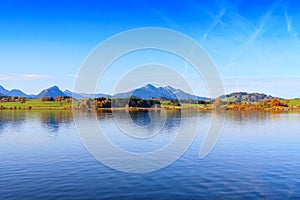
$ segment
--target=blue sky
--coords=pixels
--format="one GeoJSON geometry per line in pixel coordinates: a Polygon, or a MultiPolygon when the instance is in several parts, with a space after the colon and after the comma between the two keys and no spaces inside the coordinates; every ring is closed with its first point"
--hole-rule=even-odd
{"type": "MultiPolygon", "coordinates": [[[[13,0],[7,1],[1,0],[0,5],[0,84],[9,89],[17,88],[29,93],[36,93],[43,89],[56,84],[62,89],[73,89],[74,81],[82,63],[92,49],[104,40],[113,35],[132,28],[149,27],[163,27],[179,31],[193,38],[203,46],[215,63],[222,77],[226,92],[241,91],[256,92],[263,92],[273,95],[285,97],[300,97],[300,44],[299,40],[300,26],[300,2],[296,0],[268,1],[257,1],[231,0],[212,1],[208,0],[200,1],[193,0],[181,1],[177,0],[169,1],[148,0],[106,1],[73,1],[69,0],[21,1],[13,0]]],[[[179,71],[186,74],[187,78],[195,88],[201,88],[195,91],[200,95],[208,95],[205,87],[201,80],[194,76],[193,70],[187,70],[184,62],[175,59],[169,63],[170,55],[161,54],[158,58],[158,53],[146,52],[137,54],[140,62],[136,62],[134,55],[117,62],[110,73],[106,77],[106,82],[98,87],[101,92],[110,92],[113,81],[118,79],[113,74],[119,74],[121,66],[149,62],[153,60],[176,65],[179,71]]]]}

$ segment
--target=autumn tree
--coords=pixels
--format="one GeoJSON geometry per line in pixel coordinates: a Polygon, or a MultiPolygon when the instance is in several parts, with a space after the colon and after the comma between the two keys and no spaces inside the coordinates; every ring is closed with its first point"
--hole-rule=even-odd
{"type": "Polygon", "coordinates": [[[280,100],[275,98],[271,100],[270,105],[272,107],[276,106],[280,106],[281,104],[280,100]]]}
{"type": "Polygon", "coordinates": [[[218,98],[214,101],[214,105],[216,108],[220,108],[222,105],[222,103],[220,99],[218,98]]]}
{"type": "Polygon", "coordinates": [[[46,96],[41,99],[43,101],[50,101],[50,98],[46,96]]]}

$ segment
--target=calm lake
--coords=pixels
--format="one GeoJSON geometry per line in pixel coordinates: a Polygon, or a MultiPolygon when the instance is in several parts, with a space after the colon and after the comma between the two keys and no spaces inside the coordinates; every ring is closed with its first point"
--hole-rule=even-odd
{"type": "MultiPolygon", "coordinates": [[[[220,115],[226,115],[226,121],[221,135],[216,145],[209,155],[203,159],[199,159],[199,151],[210,122],[212,113],[193,113],[189,115],[188,121],[200,120],[197,136],[192,144],[182,156],[172,164],[160,170],[143,174],[122,172],[108,167],[95,159],[84,147],[76,130],[72,113],[67,111],[0,111],[0,199],[101,199],[193,199],[197,198],[210,199],[300,199],[300,113],[272,113],[228,112],[220,115]]],[[[111,112],[97,113],[97,120],[92,113],[82,113],[77,115],[77,122],[89,129],[87,121],[96,120],[113,143],[123,149],[138,153],[149,152],[161,148],[173,139],[180,122],[180,113],[174,111],[168,114],[166,121],[159,134],[154,135],[148,139],[134,138],[122,133],[119,127],[115,125],[115,120],[111,112]]],[[[156,127],[146,126],[154,119],[162,116],[158,113],[151,116],[146,112],[131,113],[131,121],[121,117],[126,114],[120,110],[118,114],[121,125],[132,129],[132,121],[138,126],[145,127],[145,133],[151,134],[156,127]]]]}

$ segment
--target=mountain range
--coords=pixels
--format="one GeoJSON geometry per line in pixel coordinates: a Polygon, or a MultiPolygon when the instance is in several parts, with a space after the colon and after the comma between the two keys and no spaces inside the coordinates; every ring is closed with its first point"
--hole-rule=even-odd
{"type": "MultiPolygon", "coordinates": [[[[29,95],[17,89],[14,89],[10,91],[1,86],[0,87],[0,96],[10,96],[32,98],[52,97],[54,98],[58,96],[69,96],[78,99],[99,97],[122,98],[128,98],[134,96],[138,98],[145,99],[145,100],[154,98],[169,99],[177,99],[184,100],[188,99],[199,100],[210,100],[210,98],[202,97],[190,94],[179,89],[174,88],[170,86],[160,87],[156,87],[150,84],[145,85],[145,86],[126,92],[113,95],[98,93],[99,94],[76,93],[72,92],[68,90],[62,91],[56,86],[51,87],[43,90],[37,95],[32,95],[34,94],[29,95]]],[[[258,93],[235,92],[230,94],[224,95],[219,97],[222,101],[229,102],[239,102],[243,101],[252,102],[257,102],[261,100],[269,100],[275,97],[269,95],[258,93]]]]}
{"type": "Polygon", "coordinates": [[[11,96],[18,97],[33,98],[51,97],[56,98],[54,97],[61,96],[66,96],[64,92],[63,92],[56,86],[51,87],[47,89],[43,90],[38,94],[37,95],[31,94],[29,95],[25,93],[20,90],[16,89],[14,89],[10,91],[6,89],[2,86],[0,86],[0,96],[11,96]]]}
{"type": "Polygon", "coordinates": [[[182,100],[186,99],[201,100],[209,100],[209,98],[196,96],[185,92],[179,89],[176,89],[170,86],[162,87],[156,87],[150,84],[147,84],[147,85],[128,92],[123,93],[119,93],[113,96],[113,97],[118,98],[127,98],[133,96],[143,99],[147,100],[148,99],[156,98],[169,99],[178,99],[182,100]]]}
{"type": "Polygon", "coordinates": [[[51,87],[47,89],[43,90],[37,95],[32,95],[34,94],[29,95],[25,93],[20,90],[14,89],[10,91],[1,86],[0,87],[0,95],[5,96],[20,96],[28,98],[33,98],[52,97],[54,98],[58,96],[69,96],[78,99],[100,97],[124,98],[128,98],[134,96],[138,98],[145,99],[145,100],[154,98],[171,99],[179,99],[184,100],[182,99],[205,100],[209,100],[209,98],[192,95],[183,91],[179,89],[176,89],[170,86],[162,87],[156,87],[150,84],[140,88],[124,93],[119,93],[112,96],[107,94],[97,93],[99,94],[76,93],[72,92],[68,90],[62,91],[56,86],[51,87]]]}

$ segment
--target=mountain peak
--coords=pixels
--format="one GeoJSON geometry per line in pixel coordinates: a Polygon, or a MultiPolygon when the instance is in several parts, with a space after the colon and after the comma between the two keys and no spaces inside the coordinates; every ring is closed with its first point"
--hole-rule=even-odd
{"type": "Polygon", "coordinates": [[[144,87],[147,88],[157,88],[155,86],[149,83],[144,87]]]}
{"type": "Polygon", "coordinates": [[[38,98],[47,97],[52,97],[54,98],[58,96],[66,96],[59,88],[59,87],[55,85],[56,86],[53,86],[40,92],[37,96],[38,98]]]}
{"type": "Polygon", "coordinates": [[[53,86],[47,89],[50,90],[60,90],[58,86],[55,85],[53,86]]]}
{"type": "Polygon", "coordinates": [[[0,93],[3,95],[7,95],[5,94],[9,93],[9,90],[5,89],[4,87],[0,85],[0,93]]]}
{"type": "Polygon", "coordinates": [[[29,95],[25,94],[25,93],[18,89],[14,89],[10,91],[5,95],[10,96],[11,96],[20,97],[18,96],[25,97],[29,97],[29,95]]]}

